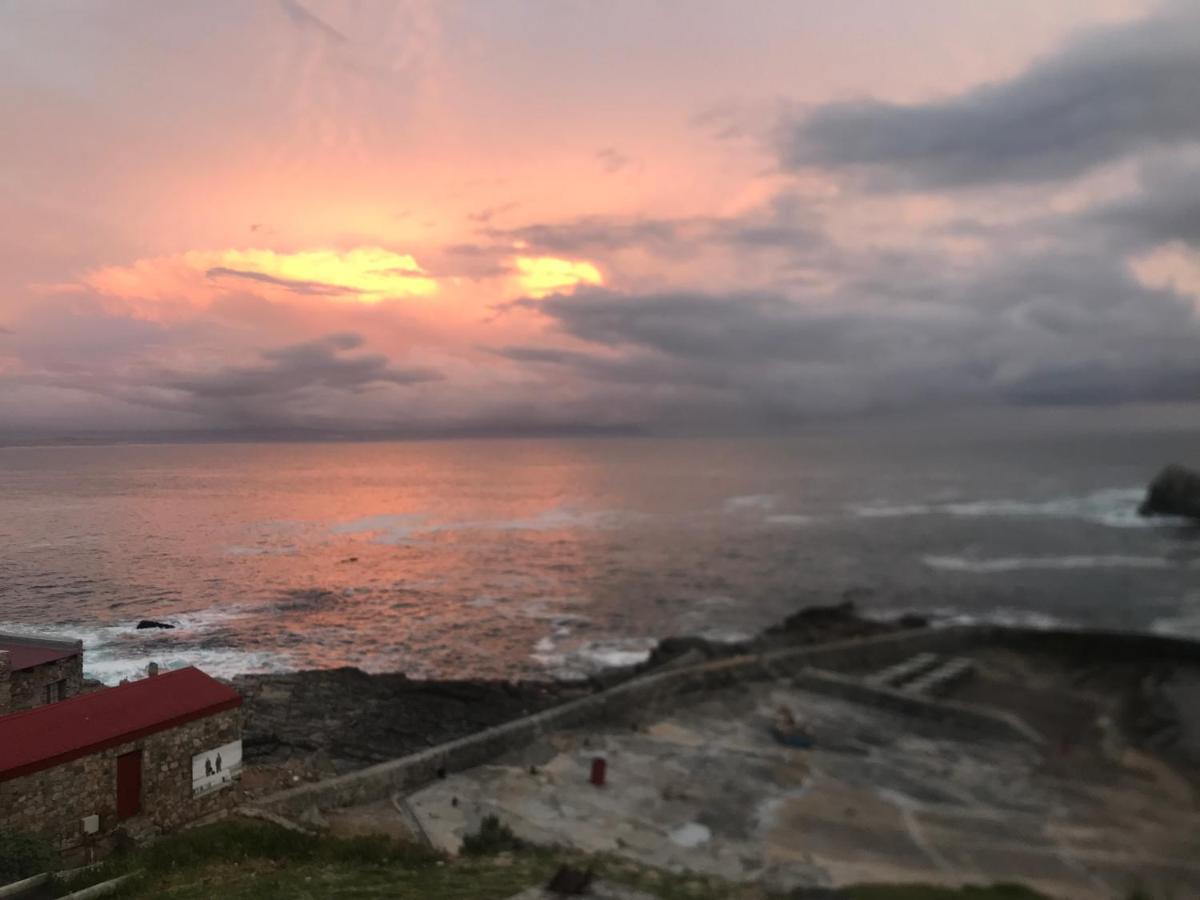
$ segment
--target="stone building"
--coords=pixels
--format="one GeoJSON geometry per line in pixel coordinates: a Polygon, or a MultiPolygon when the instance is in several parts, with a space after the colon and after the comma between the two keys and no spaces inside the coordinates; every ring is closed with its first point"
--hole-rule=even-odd
{"type": "Polygon", "coordinates": [[[0,715],[67,699],[81,692],[83,681],[82,666],[83,650],[81,641],[62,641],[0,633],[0,715]]]}
{"type": "Polygon", "coordinates": [[[241,697],[235,690],[192,667],[82,694],[59,702],[0,717],[0,829],[38,834],[72,857],[91,857],[110,849],[119,828],[134,837],[164,831],[228,809],[236,800],[232,787],[241,769],[241,697]]]}

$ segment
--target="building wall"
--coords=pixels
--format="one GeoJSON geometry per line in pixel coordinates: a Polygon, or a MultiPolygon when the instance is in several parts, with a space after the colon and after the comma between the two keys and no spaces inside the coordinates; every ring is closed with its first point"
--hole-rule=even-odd
{"type": "Polygon", "coordinates": [[[133,750],[142,749],[142,808],[138,819],[167,830],[228,808],[236,803],[237,786],[231,786],[200,797],[192,797],[192,756],[238,739],[241,731],[241,710],[236,708],[48,769],[0,783],[0,829],[40,834],[64,852],[89,844],[101,847],[120,823],[116,818],[117,757],[133,750]],[[83,835],[82,818],[92,814],[100,815],[100,834],[93,836],[83,835]]]}
{"type": "Polygon", "coordinates": [[[9,711],[17,711],[43,705],[46,701],[46,686],[60,680],[64,682],[64,691],[61,700],[80,694],[83,685],[82,654],[77,654],[68,658],[11,673],[11,695],[9,711]]]}
{"type": "Polygon", "coordinates": [[[0,716],[11,711],[11,671],[10,654],[6,651],[0,651],[0,716]]]}

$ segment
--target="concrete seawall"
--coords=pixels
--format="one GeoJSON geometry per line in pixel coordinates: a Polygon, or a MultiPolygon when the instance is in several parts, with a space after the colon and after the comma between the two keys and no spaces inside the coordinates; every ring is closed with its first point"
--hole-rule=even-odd
{"type": "MultiPolygon", "coordinates": [[[[322,781],[295,787],[256,801],[250,805],[280,816],[296,817],[311,809],[332,809],[371,801],[396,792],[409,792],[447,774],[485,764],[508,751],[525,747],[547,734],[566,729],[606,722],[634,710],[649,710],[674,697],[751,681],[796,677],[801,683],[816,677],[826,691],[839,691],[848,696],[858,691],[852,679],[814,676],[813,670],[868,670],[886,667],[918,653],[950,654],[986,645],[1103,656],[1200,660],[1200,643],[1184,639],[1097,631],[1048,631],[990,626],[958,626],[900,631],[885,635],[784,649],[761,654],[733,657],[682,668],[665,670],[632,679],[607,690],[422,751],[322,781]]],[[[857,698],[943,722],[954,729],[1002,737],[1035,740],[1022,723],[962,705],[912,700],[898,696],[857,698]]]]}

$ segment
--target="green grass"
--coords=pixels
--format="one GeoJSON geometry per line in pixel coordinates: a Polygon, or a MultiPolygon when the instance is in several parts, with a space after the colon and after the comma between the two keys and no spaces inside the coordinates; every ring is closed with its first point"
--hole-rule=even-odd
{"type": "Polygon", "coordinates": [[[0,885],[19,880],[45,871],[57,863],[57,856],[48,845],[38,837],[20,832],[0,831],[0,885]]]}
{"type": "MultiPolygon", "coordinates": [[[[588,857],[566,851],[509,845],[505,832],[494,827],[479,839],[486,854],[449,859],[424,847],[401,843],[382,836],[349,838],[301,834],[258,821],[232,820],[174,834],[158,843],[114,857],[70,883],[58,883],[58,894],[131,872],[139,873],[112,897],[127,900],[214,900],[323,900],[327,898],[391,898],[421,900],[503,900],[531,886],[545,883],[562,863],[593,868],[599,877],[639,888],[665,900],[773,900],[759,890],[699,876],[677,875],[611,857],[588,857]]],[[[846,900],[1045,900],[1043,895],[1015,885],[954,889],[915,885],[866,885],[846,890],[846,900]]]]}
{"type": "Polygon", "coordinates": [[[865,885],[847,889],[847,900],[1050,900],[1045,895],[1023,886],[1015,884],[997,884],[990,886],[967,886],[959,888],[950,888],[927,885],[865,885]]]}

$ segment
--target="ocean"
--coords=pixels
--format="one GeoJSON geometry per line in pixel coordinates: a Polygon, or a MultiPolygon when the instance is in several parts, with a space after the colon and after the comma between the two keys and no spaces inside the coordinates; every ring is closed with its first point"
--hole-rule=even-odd
{"type": "Polygon", "coordinates": [[[790,437],[519,439],[389,442],[140,444],[0,447],[0,630],[80,637],[86,642],[86,672],[111,684],[155,660],[167,667],[196,664],[217,675],[345,666],[425,677],[581,677],[606,665],[634,663],[662,636],[688,633],[727,641],[750,635],[802,606],[852,600],[866,613],[886,617],[919,610],[941,622],[994,621],[1040,625],[1084,625],[1200,636],[1200,529],[1177,521],[1143,521],[1135,512],[1149,478],[1167,461],[1200,463],[1200,422],[1170,409],[997,412],[967,416],[819,425],[790,437]],[[141,618],[169,621],[174,631],[136,631],[141,618]]]}

